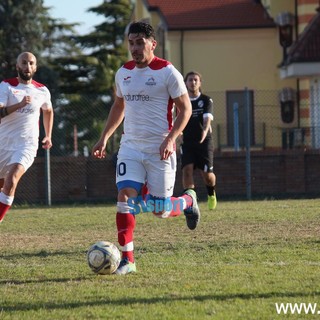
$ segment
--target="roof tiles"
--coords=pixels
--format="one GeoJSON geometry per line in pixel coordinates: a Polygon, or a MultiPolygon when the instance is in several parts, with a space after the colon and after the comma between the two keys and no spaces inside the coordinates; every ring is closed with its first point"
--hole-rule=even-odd
{"type": "Polygon", "coordinates": [[[317,10],[318,12],[313,18],[298,39],[290,49],[285,63],[287,65],[294,62],[320,62],[320,6],[317,10]]]}
{"type": "Polygon", "coordinates": [[[211,29],[253,28],[260,28],[275,27],[275,23],[268,15],[266,11],[259,1],[249,0],[144,0],[149,11],[158,11],[166,23],[168,30],[188,30],[211,29]]]}

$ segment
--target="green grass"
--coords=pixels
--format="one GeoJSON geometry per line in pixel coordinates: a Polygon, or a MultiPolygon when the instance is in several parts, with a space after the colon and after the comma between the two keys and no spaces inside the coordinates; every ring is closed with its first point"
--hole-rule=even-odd
{"type": "Polygon", "coordinates": [[[183,217],[161,220],[148,213],[138,214],[135,236],[135,251],[138,273],[125,276],[98,276],[92,273],[86,263],[86,252],[90,245],[99,240],[106,240],[117,243],[117,234],[115,224],[115,206],[85,206],[38,208],[13,208],[0,226],[1,241],[0,278],[0,319],[162,319],[200,320],[211,319],[315,319],[316,315],[277,315],[274,303],[320,303],[319,275],[320,271],[320,199],[310,200],[219,202],[216,211],[207,211],[205,203],[201,203],[202,215],[201,223],[195,231],[188,231],[183,217]]]}

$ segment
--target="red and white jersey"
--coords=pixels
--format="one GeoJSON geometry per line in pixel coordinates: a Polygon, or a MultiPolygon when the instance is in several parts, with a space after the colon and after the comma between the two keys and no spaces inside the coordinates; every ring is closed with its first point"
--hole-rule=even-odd
{"type": "Polygon", "coordinates": [[[170,131],[173,125],[173,99],[187,93],[187,90],[182,76],[176,68],[168,61],[155,57],[149,65],[145,68],[137,68],[134,61],[128,62],[118,70],[115,79],[117,96],[125,100],[125,108],[124,133],[121,140],[121,144],[125,143],[131,147],[149,153],[159,152],[159,148],[161,144],[170,131]]]}
{"type": "Polygon", "coordinates": [[[38,147],[39,131],[39,122],[40,110],[41,108],[47,110],[52,108],[51,97],[49,90],[43,85],[33,80],[31,84],[27,84],[19,83],[18,78],[13,78],[2,81],[0,85],[0,105],[5,106],[10,106],[18,103],[27,95],[31,97],[31,103],[1,119],[0,128],[0,145],[1,149],[10,150],[16,150],[20,148],[31,148],[36,152],[38,147]]]}

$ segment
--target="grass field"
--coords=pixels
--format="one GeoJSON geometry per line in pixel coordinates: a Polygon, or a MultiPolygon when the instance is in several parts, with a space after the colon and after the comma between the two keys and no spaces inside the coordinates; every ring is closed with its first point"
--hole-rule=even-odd
{"type": "Polygon", "coordinates": [[[318,303],[320,308],[320,199],[308,200],[277,200],[230,202],[219,201],[217,211],[209,212],[205,203],[201,203],[202,215],[201,225],[194,231],[188,231],[184,216],[163,220],[146,213],[138,215],[135,239],[137,274],[122,276],[97,276],[90,271],[86,263],[86,252],[90,245],[99,240],[107,240],[117,243],[115,223],[115,207],[111,205],[56,207],[48,208],[13,208],[0,226],[1,241],[0,280],[0,319],[167,319],[195,320],[212,319],[319,319],[320,315],[277,315],[275,303],[318,303]]]}

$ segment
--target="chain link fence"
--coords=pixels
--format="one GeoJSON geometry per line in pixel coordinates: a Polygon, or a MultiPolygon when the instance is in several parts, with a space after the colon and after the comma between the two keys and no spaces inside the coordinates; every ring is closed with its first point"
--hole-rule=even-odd
{"type": "Polygon", "coordinates": [[[301,114],[308,110],[315,107],[311,105],[310,99],[302,101],[298,105],[296,97],[289,97],[291,100],[281,101],[281,92],[275,91],[244,91],[214,92],[206,93],[213,98],[214,104],[214,111],[213,134],[216,145],[214,146],[219,150],[234,150],[239,151],[245,147],[245,132],[247,124],[245,105],[248,100],[249,107],[250,143],[252,150],[283,150],[299,148],[314,148],[314,136],[318,131],[319,126],[312,126],[310,119],[301,118],[301,114]]]}
{"type": "MultiPolygon", "coordinates": [[[[49,162],[43,150],[39,148],[38,156],[34,164],[23,177],[18,187],[15,200],[15,204],[52,203],[64,203],[98,201],[108,201],[116,199],[117,190],[115,184],[115,155],[118,149],[123,127],[119,127],[109,142],[107,149],[108,158],[101,160],[93,159],[90,155],[93,145],[97,142],[102,131],[112,103],[110,98],[101,96],[63,95],[53,101],[55,108],[55,124],[53,140],[54,145],[50,152],[49,162]]],[[[317,153],[320,147],[320,97],[310,97],[299,102],[295,94],[275,91],[257,91],[243,88],[243,90],[222,92],[204,92],[214,100],[214,120],[212,126],[212,130],[215,146],[215,157],[225,162],[230,160],[230,151],[233,155],[240,154],[247,148],[247,142],[246,133],[249,137],[251,152],[259,153],[259,157],[266,155],[273,151],[279,153],[291,152],[299,154],[303,151],[310,150],[317,153]]],[[[181,170],[178,166],[177,179],[177,189],[181,189],[181,170]]],[[[230,173],[221,168],[218,175],[222,178],[230,173]]],[[[227,190],[228,186],[219,186],[221,195],[227,190]]],[[[235,178],[234,184],[240,183],[235,178]]],[[[234,183],[229,178],[228,183],[234,183]]]]}

